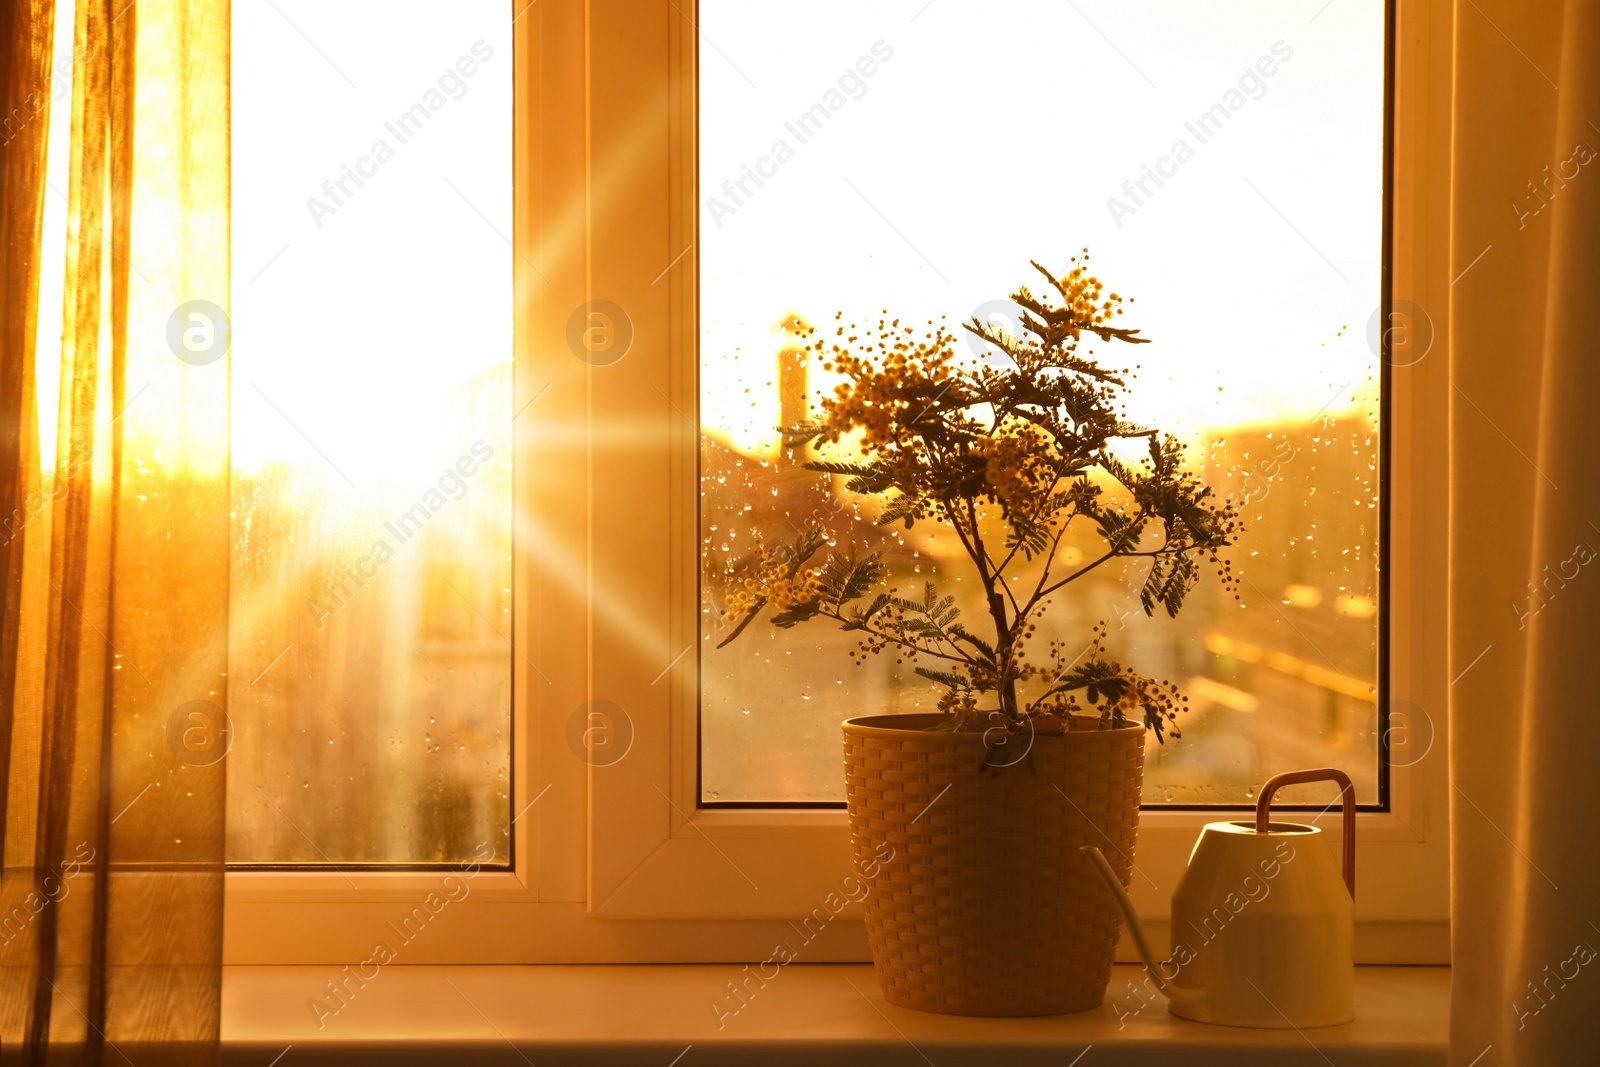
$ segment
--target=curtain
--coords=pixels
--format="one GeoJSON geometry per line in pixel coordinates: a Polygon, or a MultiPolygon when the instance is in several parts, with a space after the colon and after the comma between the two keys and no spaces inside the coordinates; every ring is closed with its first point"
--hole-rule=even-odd
{"type": "Polygon", "coordinates": [[[1452,370],[1450,564],[1453,996],[1452,1065],[1600,1065],[1600,794],[1594,785],[1600,746],[1600,263],[1600,8],[1590,0],[1457,0],[1456,19],[1450,326],[1452,370]]]}
{"type": "Polygon", "coordinates": [[[227,306],[229,290],[229,12],[227,0],[0,0],[4,200],[0,218],[0,663],[0,1059],[7,1064],[216,1063],[219,1028],[225,757],[232,733],[225,711],[228,568],[227,306]]]}

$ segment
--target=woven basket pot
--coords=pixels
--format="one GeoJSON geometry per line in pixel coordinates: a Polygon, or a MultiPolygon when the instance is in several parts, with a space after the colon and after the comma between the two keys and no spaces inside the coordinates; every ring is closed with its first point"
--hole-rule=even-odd
{"type": "Polygon", "coordinates": [[[983,1016],[1045,1015],[1087,1010],[1103,1003],[1119,929],[1118,907],[1079,846],[1097,845],[1127,887],[1136,844],[1145,736],[1141,727],[1009,739],[1004,747],[986,743],[983,733],[925,732],[939,715],[864,716],[844,722],[848,810],[856,868],[867,876],[866,927],[879,980],[889,1003],[924,1011],[983,1016]]]}

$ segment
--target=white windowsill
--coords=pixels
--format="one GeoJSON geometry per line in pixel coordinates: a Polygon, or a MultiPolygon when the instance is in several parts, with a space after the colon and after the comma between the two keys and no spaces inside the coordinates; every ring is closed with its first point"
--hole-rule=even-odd
{"type": "Polygon", "coordinates": [[[1115,969],[1105,1006],[1075,1015],[1027,1019],[977,1019],[916,1013],[885,1004],[868,965],[793,964],[786,967],[720,1028],[708,1004],[744,973],[738,964],[715,965],[537,966],[391,966],[382,969],[319,1029],[308,1002],[341,973],[334,967],[225,967],[222,1018],[225,1065],[264,1067],[291,1046],[278,1067],[368,1063],[405,1065],[638,1064],[656,1067],[762,1063],[764,1067],[811,1063],[840,1067],[932,1064],[941,1067],[994,1063],[1063,1067],[1087,1047],[1081,1067],[1121,1064],[1248,1065],[1445,1065],[1450,972],[1444,967],[1359,967],[1356,1022],[1301,1032],[1235,1029],[1193,1023],[1170,1016],[1159,996],[1120,1022],[1113,1004],[1136,1008],[1128,983],[1141,984],[1142,969],[1122,964],[1115,969]]]}

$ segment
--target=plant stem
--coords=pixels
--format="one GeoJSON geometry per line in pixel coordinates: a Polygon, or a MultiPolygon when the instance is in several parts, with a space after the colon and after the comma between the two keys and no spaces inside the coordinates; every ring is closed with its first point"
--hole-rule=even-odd
{"type": "MultiPolygon", "coordinates": [[[[953,654],[923,647],[913,642],[868,625],[859,627],[862,631],[904,647],[916,653],[972,666],[979,666],[978,662],[951,641],[953,654]]],[[[852,621],[837,610],[819,609],[818,614],[842,623],[848,623],[852,621]]]]}

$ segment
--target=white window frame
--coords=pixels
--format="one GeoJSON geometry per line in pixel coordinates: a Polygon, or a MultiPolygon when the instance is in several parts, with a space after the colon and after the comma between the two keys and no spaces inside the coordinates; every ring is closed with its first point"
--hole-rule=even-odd
{"type": "MultiPolygon", "coordinates": [[[[699,629],[697,483],[696,33],[691,0],[540,0],[515,21],[516,369],[517,418],[513,756],[513,869],[478,871],[437,924],[401,948],[395,963],[687,962],[764,959],[850,870],[843,810],[697,808],[696,635],[699,629]],[[632,323],[632,345],[619,363],[597,367],[574,357],[567,340],[569,318],[591,299],[622,306],[632,323]],[[571,717],[595,699],[625,708],[633,730],[628,755],[606,767],[586,764],[567,741],[571,717]]],[[[1394,46],[1392,294],[1433,312],[1434,348],[1419,362],[1393,371],[1389,385],[1389,692],[1432,715],[1433,747],[1424,759],[1390,771],[1390,811],[1358,814],[1357,958],[1364,962],[1448,962],[1448,824],[1445,591],[1448,445],[1447,428],[1448,165],[1452,16],[1447,0],[1396,0],[1394,46]]],[[[340,965],[366,959],[390,922],[438,888],[448,871],[278,870],[228,873],[224,961],[340,965]]],[[[1165,944],[1168,904],[1196,832],[1215,812],[1144,811],[1132,897],[1156,944],[1165,944]]],[[[867,959],[860,919],[851,914],[803,950],[806,962],[867,959]]]]}

